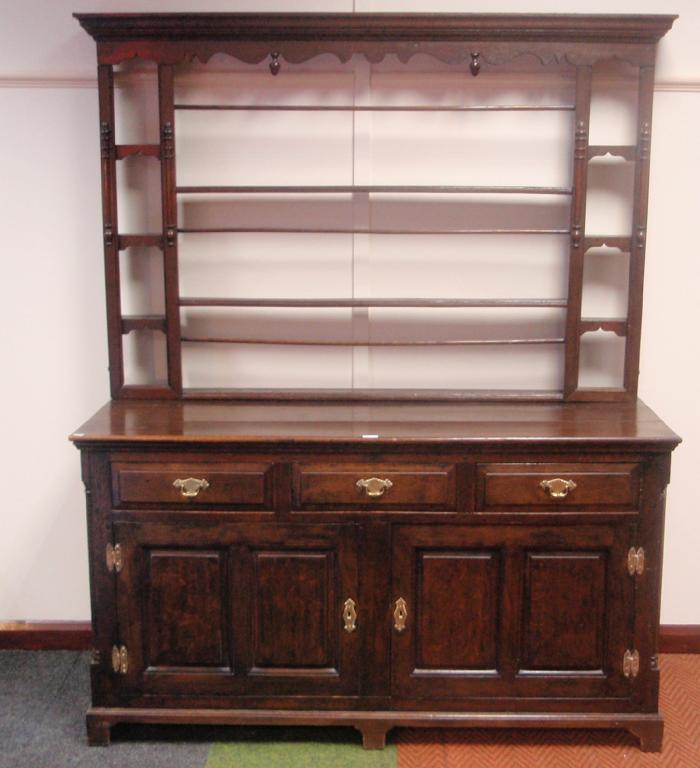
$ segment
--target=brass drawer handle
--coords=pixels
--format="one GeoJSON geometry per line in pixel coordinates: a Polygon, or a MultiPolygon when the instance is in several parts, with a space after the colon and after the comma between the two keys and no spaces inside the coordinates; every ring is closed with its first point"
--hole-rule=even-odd
{"type": "Polygon", "coordinates": [[[207,489],[210,484],[206,479],[199,479],[190,477],[185,479],[176,479],[173,483],[174,487],[180,490],[182,496],[189,498],[197,497],[201,490],[207,489]]]}
{"type": "Polygon", "coordinates": [[[361,479],[356,482],[356,487],[360,493],[365,492],[368,497],[374,498],[383,496],[386,491],[393,487],[393,483],[388,479],[373,478],[361,479]]]}
{"type": "Polygon", "coordinates": [[[576,483],[572,480],[567,480],[560,478],[556,478],[549,480],[544,480],[540,482],[540,486],[551,498],[560,499],[564,498],[577,487],[576,483]]]}
{"type": "Polygon", "coordinates": [[[393,614],[394,620],[394,627],[399,634],[406,629],[406,622],[408,614],[406,601],[401,597],[396,600],[393,614]]]}
{"type": "Polygon", "coordinates": [[[342,614],[345,632],[351,633],[356,630],[357,613],[356,604],[351,598],[348,598],[343,605],[343,612],[342,614]]]}

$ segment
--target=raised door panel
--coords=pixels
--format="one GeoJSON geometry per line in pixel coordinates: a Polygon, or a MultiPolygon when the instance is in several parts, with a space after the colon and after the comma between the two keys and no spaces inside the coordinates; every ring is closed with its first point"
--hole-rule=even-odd
{"type": "Polygon", "coordinates": [[[127,646],[129,658],[128,672],[123,682],[125,690],[149,694],[220,693],[235,696],[353,694],[358,687],[358,633],[344,630],[343,603],[348,597],[358,600],[355,525],[301,527],[199,522],[195,525],[160,523],[116,523],[114,532],[125,556],[122,572],[116,577],[120,642],[127,646]]]}
{"type": "Polygon", "coordinates": [[[227,651],[229,630],[227,603],[228,570],[226,552],[203,549],[186,550],[152,549],[147,551],[148,565],[147,601],[144,607],[146,633],[148,666],[155,668],[180,667],[223,668],[228,667],[227,651]]]}
{"type": "Polygon", "coordinates": [[[607,585],[606,574],[608,567],[606,552],[546,552],[528,551],[525,557],[525,576],[521,670],[553,671],[580,670],[602,670],[604,666],[607,585]]]}
{"type": "Polygon", "coordinates": [[[476,550],[471,551],[419,552],[416,559],[418,584],[416,589],[417,661],[422,670],[435,669],[496,670],[498,655],[497,641],[499,620],[500,574],[500,553],[476,550]],[[466,626],[465,617],[472,617],[466,626]]]}
{"type": "Polygon", "coordinates": [[[336,601],[333,556],[331,552],[277,552],[258,552],[254,553],[253,626],[253,664],[256,669],[334,668],[329,641],[330,632],[329,619],[336,601]]]}
{"type": "Polygon", "coordinates": [[[631,686],[622,673],[623,654],[631,638],[634,586],[625,566],[632,530],[629,526],[507,526],[486,528],[447,526],[398,526],[393,537],[393,601],[404,600],[405,618],[392,606],[392,688],[394,696],[437,700],[477,697],[590,698],[631,696],[631,686]]]}
{"type": "Polygon", "coordinates": [[[234,600],[250,620],[241,636],[240,648],[248,690],[270,695],[331,693],[357,693],[359,643],[357,626],[350,632],[345,630],[342,610],[348,598],[358,605],[358,581],[354,526],[342,526],[332,541],[308,538],[297,532],[297,541],[283,539],[252,542],[246,553],[245,586],[234,600]]]}

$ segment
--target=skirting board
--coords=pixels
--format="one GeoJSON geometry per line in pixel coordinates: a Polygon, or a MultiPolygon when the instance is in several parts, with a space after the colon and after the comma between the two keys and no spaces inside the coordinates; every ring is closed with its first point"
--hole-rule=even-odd
{"type": "Polygon", "coordinates": [[[91,622],[29,622],[17,621],[15,622],[0,622],[0,649],[39,650],[88,650],[91,642],[91,622]]]}
{"type": "MultiPolygon", "coordinates": [[[[89,650],[91,639],[91,626],[89,622],[0,622],[0,649],[47,650],[89,650]]],[[[700,653],[700,625],[662,625],[660,629],[659,646],[659,653],[700,653]]]]}

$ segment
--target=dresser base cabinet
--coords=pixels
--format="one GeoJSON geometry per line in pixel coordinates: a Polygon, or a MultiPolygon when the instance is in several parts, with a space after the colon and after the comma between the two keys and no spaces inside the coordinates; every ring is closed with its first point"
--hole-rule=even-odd
{"type": "Polygon", "coordinates": [[[348,725],[360,730],[366,748],[382,748],[387,731],[396,726],[625,728],[640,738],[642,750],[659,751],[664,727],[658,708],[657,641],[664,499],[675,436],[644,404],[553,404],[371,405],[357,410],[356,405],[141,402],[113,401],[72,436],[81,451],[87,493],[93,621],[92,706],[87,719],[90,744],[108,744],[111,726],[119,722],[266,725],[348,725]]]}

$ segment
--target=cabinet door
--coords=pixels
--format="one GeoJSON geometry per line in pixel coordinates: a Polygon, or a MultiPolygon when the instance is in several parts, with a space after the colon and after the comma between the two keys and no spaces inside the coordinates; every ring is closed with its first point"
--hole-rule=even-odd
{"type": "Polygon", "coordinates": [[[228,695],[347,694],[357,691],[358,633],[345,630],[344,603],[349,599],[357,601],[356,529],[354,525],[305,527],[199,522],[192,524],[116,522],[115,537],[123,551],[123,568],[116,581],[120,640],[127,648],[129,662],[124,687],[143,693],[224,693],[228,695]]]}
{"type": "Polygon", "coordinates": [[[630,696],[630,685],[622,673],[624,651],[629,646],[633,612],[633,581],[626,569],[632,530],[625,526],[603,526],[507,527],[398,526],[393,539],[393,602],[392,628],[393,693],[405,697],[442,699],[461,696],[594,697],[630,696]],[[397,608],[399,598],[405,602],[405,618],[397,608]]]}

